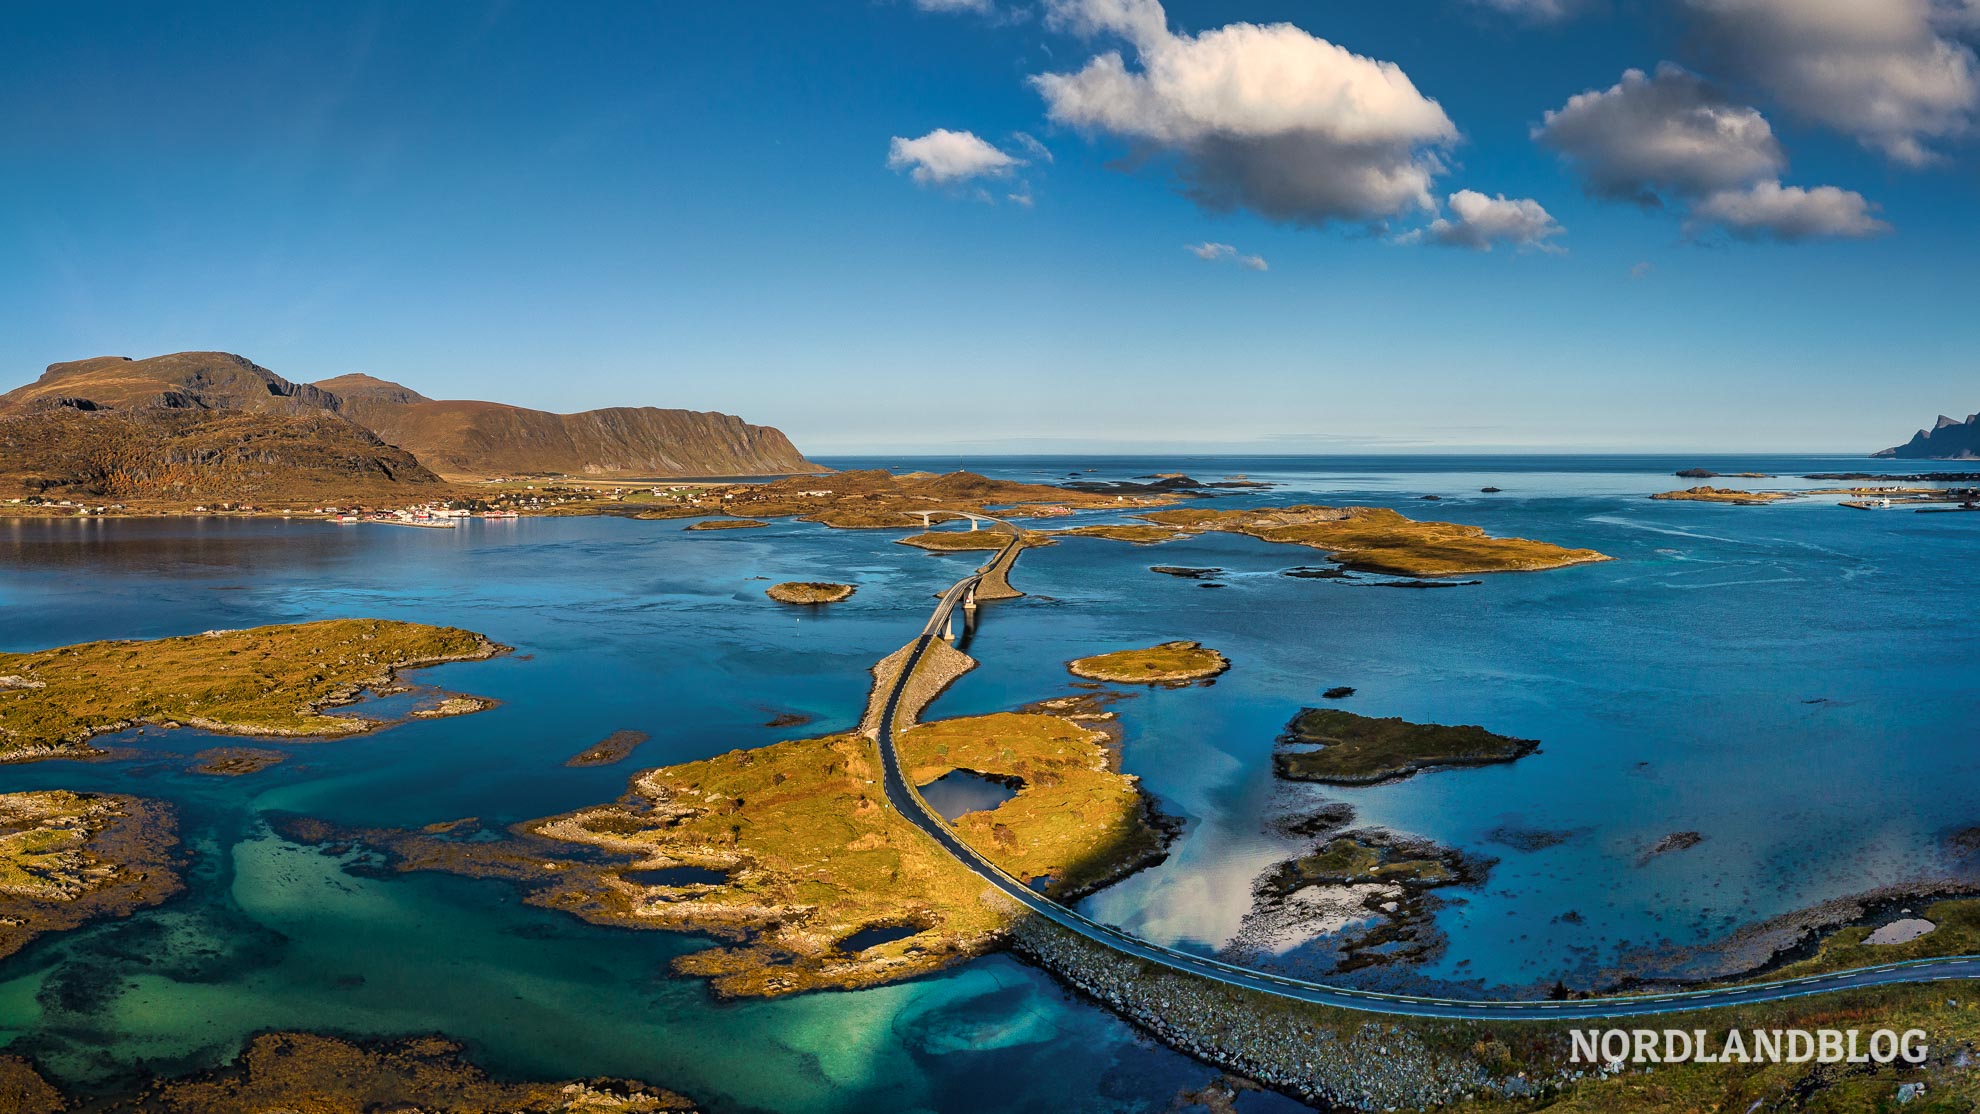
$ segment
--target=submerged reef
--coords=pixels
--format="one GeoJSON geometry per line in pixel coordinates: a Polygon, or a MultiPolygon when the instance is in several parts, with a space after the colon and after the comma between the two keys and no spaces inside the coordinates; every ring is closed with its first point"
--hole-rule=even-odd
{"type": "Polygon", "coordinates": [[[69,929],[99,917],[124,915],[137,908],[157,904],[182,889],[171,853],[177,842],[175,811],[166,803],[132,796],[46,790],[0,794],[0,958],[11,954],[42,933],[69,929]]]}

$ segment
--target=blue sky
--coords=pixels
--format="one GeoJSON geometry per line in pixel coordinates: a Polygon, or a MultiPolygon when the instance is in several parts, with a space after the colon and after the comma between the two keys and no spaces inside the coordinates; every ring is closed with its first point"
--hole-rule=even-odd
{"type": "Polygon", "coordinates": [[[1973,53],[1980,11],[1970,0],[1412,0],[1390,3],[1146,0],[845,0],[841,3],[280,5],[14,4],[0,61],[0,380],[22,383],[57,359],[212,348],[239,352],[293,379],[367,371],[442,397],[490,398],[561,411],[627,403],[719,409],[783,428],[809,451],[1220,449],[1307,451],[1516,449],[1867,450],[1899,442],[1938,413],[1979,409],[1973,53]],[[1087,68],[1114,53],[1119,81],[1087,68]],[[1868,86],[1823,84],[1839,68],[1868,86]]]}

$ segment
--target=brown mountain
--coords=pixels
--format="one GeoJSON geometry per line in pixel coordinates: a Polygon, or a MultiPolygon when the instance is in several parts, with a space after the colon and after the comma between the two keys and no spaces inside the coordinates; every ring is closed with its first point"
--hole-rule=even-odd
{"type": "Polygon", "coordinates": [[[0,415],[39,404],[91,404],[82,408],[240,410],[258,413],[292,414],[336,409],[336,400],[315,386],[293,383],[240,356],[217,352],[185,352],[139,360],[122,357],[100,357],[50,365],[38,381],[0,396],[0,415]]]}
{"type": "Polygon", "coordinates": [[[561,415],[488,401],[433,401],[404,386],[364,375],[347,375],[313,384],[342,401],[340,412],[411,452],[440,473],[472,476],[518,473],[608,474],[644,476],[770,475],[817,471],[780,431],[720,413],[650,408],[611,408],[561,415]]]}
{"type": "Polygon", "coordinates": [[[294,383],[240,356],[216,352],[189,352],[138,360],[104,357],[54,364],[34,383],[0,396],[0,417],[59,409],[70,412],[227,411],[266,415],[338,415],[377,434],[386,443],[407,450],[433,471],[471,477],[520,473],[609,474],[641,476],[704,476],[782,474],[816,471],[780,431],[725,414],[651,408],[615,408],[563,415],[489,402],[431,400],[409,388],[366,375],[346,375],[314,384],[294,383]]]}
{"type": "Polygon", "coordinates": [[[188,407],[144,407],[127,410],[89,409],[50,404],[0,413],[0,495],[99,502],[164,501],[183,504],[233,502],[379,502],[427,497],[445,485],[405,450],[384,443],[368,430],[329,412],[285,414],[188,407]]]}

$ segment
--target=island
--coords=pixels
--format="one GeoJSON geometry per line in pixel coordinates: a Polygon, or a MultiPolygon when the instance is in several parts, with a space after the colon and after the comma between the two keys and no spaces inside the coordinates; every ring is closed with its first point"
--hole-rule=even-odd
{"type": "Polygon", "coordinates": [[[255,1035],[232,1063],[216,1069],[152,1079],[137,1091],[70,1100],[22,1059],[0,1055],[0,1097],[10,1114],[59,1114],[80,1109],[215,1114],[238,1111],[355,1114],[389,1111],[426,1114],[691,1114],[698,1105],[679,1094],[641,1082],[605,1078],[545,1083],[496,1080],[468,1059],[463,1045],[439,1035],[392,1040],[358,1041],[305,1032],[271,1032],[255,1035]]]}
{"type": "MultiPolygon", "coordinates": [[[[284,835],[307,842],[358,841],[387,852],[401,870],[436,869],[521,883],[527,901],[603,924],[708,934],[723,943],[676,959],[677,971],[706,978],[723,997],[773,996],[825,988],[859,988],[918,976],[1002,946],[1020,911],[883,802],[878,749],[867,736],[840,734],[787,741],[639,773],[618,801],[518,825],[503,839],[489,839],[470,824],[413,832],[341,829],[309,819],[283,821],[284,835]]],[[[908,778],[923,786],[963,769],[1014,787],[1007,801],[956,820],[961,837],[1003,868],[1067,902],[1163,856],[1166,830],[1135,778],[1121,773],[1107,732],[1067,715],[1011,712],[922,723],[897,740],[908,778]]]]}
{"type": "Polygon", "coordinates": [[[1724,488],[1703,485],[1682,490],[1670,491],[1653,494],[1648,498],[1664,501],[1692,501],[1722,503],[1736,505],[1762,505],[1793,497],[1789,492],[1758,492],[1724,488]]]}
{"type": "Polygon", "coordinates": [[[765,528],[769,523],[753,519],[729,518],[697,520],[683,529],[690,531],[714,531],[765,528]]]}
{"type": "Polygon", "coordinates": [[[630,756],[636,748],[649,741],[649,735],[643,731],[622,729],[612,732],[603,739],[565,761],[565,766],[575,768],[614,764],[630,756]]]}
{"type": "Polygon", "coordinates": [[[1077,676],[1098,681],[1151,684],[1188,682],[1218,675],[1228,670],[1230,663],[1221,653],[1193,641],[1170,641],[1149,648],[1118,651],[1077,659],[1068,663],[1067,669],[1077,676]]]}
{"type": "Polygon", "coordinates": [[[0,794],[0,958],[12,954],[42,933],[66,930],[100,917],[125,915],[137,908],[160,903],[181,889],[181,882],[171,855],[176,843],[176,818],[170,804],[129,795],[43,790],[0,794]]]}
{"type": "MultiPolygon", "coordinates": [[[[944,530],[924,532],[898,539],[897,543],[937,552],[1000,551],[1010,540],[1010,534],[999,530],[944,530]]],[[[1029,535],[1022,544],[1029,549],[1054,544],[1049,538],[1037,535],[1029,535]]]]}
{"type": "Polygon", "coordinates": [[[1513,761],[1537,750],[1538,741],[1498,735],[1479,727],[1412,723],[1397,717],[1373,718],[1334,708],[1305,708],[1296,715],[1280,737],[1274,763],[1277,775],[1285,779],[1339,785],[1366,785],[1404,778],[1433,767],[1482,765],[1513,761]]]}
{"type": "Polygon", "coordinates": [[[1043,532],[1050,537],[1092,537],[1144,545],[1156,544],[1188,537],[1187,533],[1167,527],[1145,523],[1103,523],[1086,525],[1043,532]]]}
{"type": "Polygon", "coordinates": [[[1202,506],[1141,513],[1140,517],[1155,523],[1192,530],[1240,533],[1269,542],[1295,544],[1326,551],[1347,568],[1412,577],[1438,577],[1493,572],[1540,570],[1610,560],[1592,549],[1572,549],[1528,539],[1491,537],[1480,527],[1449,523],[1414,521],[1391,509],[1355,506],[1342,508],[1302,505],[1279,508],[1218,510],[1202,506]]]}
{"type": "Polygon", "coordinates": [[[773,585],[766,589],[766,596],[778,602],[797,605],[816,605],[840,602],[852,597],[857,589],[854,585],[828,582],[785,582],[773,585]]]}
{"type": "MultiPolygon", "coordinates": [[[[100,641],[26,653],[0,653],[0,763],[55,758],[91,758],[104,753],[89,744],[95,736],[143,724],[165,727],[188,726],[215,733],[308,740],[348,736],[384,726],[384,722],[353,715],[330,715],[327,710],[353,703],[368,689],[389,685],[400,670],[439,663],[486,659],[507,651],[478,634],[457,628],[372,619],[342,619],[148,640],[100,641]]],[[[425,714],[460,714],[490,706],[479,698],[447,697],[425,714]]]]}

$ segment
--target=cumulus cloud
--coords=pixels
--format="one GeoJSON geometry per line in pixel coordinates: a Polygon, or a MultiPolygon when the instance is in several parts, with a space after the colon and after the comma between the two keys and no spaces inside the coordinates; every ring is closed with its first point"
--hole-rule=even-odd
{"type": "Polygon", "coordinates": [[[994,177],[1007,175],[1025,163],[970,132],[938,128],[918,138],[892,137],[887,166],[896,171],[907,170],[914,181],[924,185],[953,185],[976,177],[994,177]]]}
{"type": "Polygon", "coordinates": [[[1736,104],[1700,77],[1666,62],[1651,76],[1638,69],[1627,70],[1617,84],[1605,90],[1591,90],[1572,96],[1562,108],[1546,112],[1543,123],[1533,130],[1534,138],[1559,152],[1579,167],[1591,194],[1658,205],[1661,194],[1691,196],[1740,185],[1785,171],[1788,160],[1770,125],[1756,109],[1736,104]]]}
{"type": "Polygon", "coordinates": [[[1269,270],[1269,265],[1263,257],[1255,254],[1240,254],[1234,246],[1230,244],[1206,241],[1198,244],[1185,245],[1185,250],[1205,261],[1212,262],[1230,261],[1252,270],[1261,272],[1269,270]]]}
{"type": "Polygon", "coordinates": [[[1686,0],[1697,19],[1705,48],[1728,72],[1759,85],[1791,111],[1853,137],[1903,165],[1920,166],[1938,159],[1930,143],[1965,134],[1980,96],[1980,67],[1971,48],[1942,33],[1974,28],[1974,0],[1686,0]]]}
{"type": "Polygon", "coordinates": [[[1693,205],[1688,229],[1712,223],[1741,238],[1769,238],[1786,241],[1831,237],[1860,238],[1888,232],[1891,226],[1871,215],[1874,208],[1861,194],[1831,186],[1804,188],[1783,185],[1770,179],[1745,189],[1715,192],[1693,205]]]}
{"type": "Polygon", "coordinates": [[[1561,109],[1549,111],[1532,133],[1536,140],[1555,149],[1580,170],[1590,194],[1649,205],[1688,207],[1686,233],[1692,236],[1715,225],[1740,238],[1790,241],[1820,237],[1861,237],[1887,231],[1889,226],[1869,215],[1874,208],[1861,194],[1831,186],[1808,188],[1781,185],[1788,159],[1767,120],[1756,109],[1735,102],[1698,76],[1666,62],[1651,76],[1632,68],[1614,87],[1575,94],[1561,109]]]}
{"type": "Polygon", "coordinates": [[[1561,251],[1558,246],[1547,243],[1550,238],[1563,234],[1565,230],[1537,201],[1530,199],[1508,199],[1502,194],[1495,198],[1467,188],[1452,194],[1448,199],[1451,216],[1438,218],[1426,228],[1403,238],[1408,242],[1420,241],[1480,251],[1491,251],[1496,244],[1504,244],[1520,250],[1561,251]]]}
{"type": "Polygon", "coordinates": [[[1435,209],[1430,185],[1444,169],[1437,152],[1459,136],[1455,126],[1436,101],[1421,94],[1400,67],[1353,53],[1290,24],[1235,23],[1191,35],[1172,33],[1159,0],[1046,0],[1049,24],[1078,34],[1120,38],[1133,50],[1133,66],[1118,50],[1099,54],[1075,72],[1040,74],[1031,79],[1056,123],[1128,139],[1143,158],[1171,160],[1193,200],[1212,210],[1248,209],[1274,220],[1314,227],[1337,221],[1377,223],[1407,211],[1435,209]]]}

